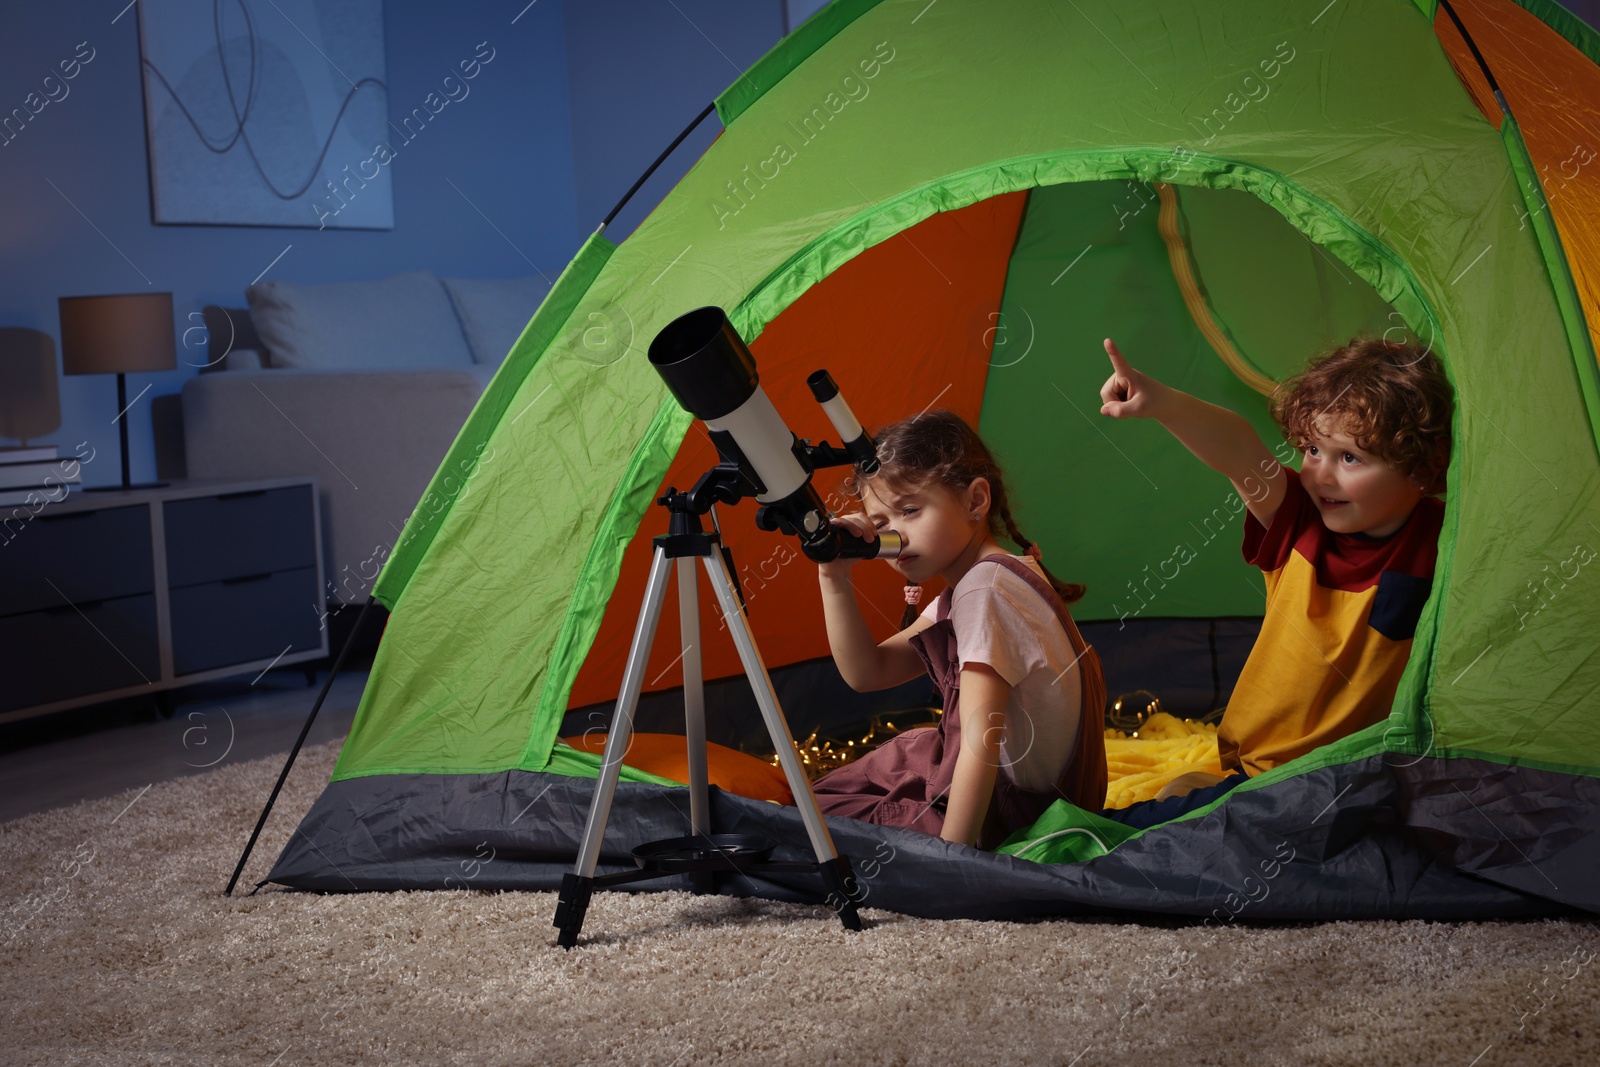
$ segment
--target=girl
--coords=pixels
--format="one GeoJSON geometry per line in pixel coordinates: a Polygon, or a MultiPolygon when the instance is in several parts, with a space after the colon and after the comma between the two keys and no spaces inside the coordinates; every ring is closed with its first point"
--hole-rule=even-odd
{"type": "Polygon", "coordinates": [[[1085,643],[1065,607],[1082,596],[1084,587],[1060,583],[1041,566],[1039,549],[1021,534],[1010,512],[1002,473],[988,448],[960,416],[935,410],[891,425],[876,436],[880,465],[870,476],[857,468],[844,484],[865,510],[834,518],[835,523],[871,540],[884,528],[900,533],[904,549],[890,564],[906,578],[907,606],[900,632],[880,643],[873,640],[855,596],[848,558],[818,565],[830,648],[844,680],[856,691],[885,689],[929,672],[945,698],[938,728],[911,730],[816,781],[813,788],[822,811],[886,825],[910,827],[956,842],[992,849],[1012,832],[1033,822],[1058,796],[1096,813],[1103,805],[1107,779],[1102,717],[1106,691],[1097,655],[1085,643]],[[948,588],[918,615],[920,584],[937,575],[948,588]],[[1020,557],[1004,552],[994,538],[1003,532],[1026,552],[1020,557]]]}

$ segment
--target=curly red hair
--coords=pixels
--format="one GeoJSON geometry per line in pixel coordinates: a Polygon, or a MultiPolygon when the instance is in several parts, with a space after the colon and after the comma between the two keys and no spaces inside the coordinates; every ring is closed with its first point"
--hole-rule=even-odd
{"type": "Polygon", "coordinates": [[[1311,361],[1307,369],[1281,384],[1271,401],[1271,413],[1289,442],[1304,450],[1320,421],[1353,437],[1361,449],[1372,452],[1421,485],[1430,496],[1443,493],[1450,456],[1454,392],[1440,361],[1428,348],[1361,335],[1345,345],[1311,361]]]}

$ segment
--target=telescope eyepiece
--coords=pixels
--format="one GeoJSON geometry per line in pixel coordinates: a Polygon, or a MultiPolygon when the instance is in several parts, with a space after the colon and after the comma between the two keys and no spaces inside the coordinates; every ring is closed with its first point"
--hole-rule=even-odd
{"type": "Polygon", "coordinates": [[[807,383],[817,403],[825,404],[839,394],[839,388],[827,370],[822,369],[814,372],[807,378],[807,383]]]}

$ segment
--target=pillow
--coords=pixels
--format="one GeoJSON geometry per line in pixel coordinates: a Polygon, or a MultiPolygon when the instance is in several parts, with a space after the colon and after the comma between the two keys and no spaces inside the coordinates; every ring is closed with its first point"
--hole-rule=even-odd
{"type": "MultiPolygon", "coordinates": [[[[789,805],[794,803],[793,794],[781,769],[755,757],[708,741],[708,779],[710,784],[737,795],[789,805]]],[[[624,761],[627,765],[654,775],[685,783],[689,780],[686,741],[682,735],[647,733],[634,733],[624,761]]],[[[608,734],[592,731],[578,737],[563,738],[563,742],[580,751],[602,755],[608,734]]]]}
{"type": "Polygon", "coordinates": [[[549,285],[541,276],[529,276],[518,278],[462,279],[443,279],[443,285],[453,304],[476,363],[498,366],[514,345],[549,290],[549,285]]]}
{"type": "Polygon", "coordinates": [[[245,291],[254,324],[270,354],[270,366],[325,369],[419,369],[473,365],[472,355],[449,300],[437,277],[426,271],[414,271],[379,280],[301,284],[273,281],[254,284],[245,291]]]}

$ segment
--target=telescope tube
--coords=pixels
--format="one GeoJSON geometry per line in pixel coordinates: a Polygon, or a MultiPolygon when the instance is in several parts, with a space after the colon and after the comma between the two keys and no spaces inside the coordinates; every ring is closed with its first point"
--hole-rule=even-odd
{"type": "MultiPolygon", "coordinates": [[[[821,563],[844,556],[857,558],[894,557],[900,549],[899,538],[890,531],[872,543],[832,525],[827,507],[811,483],[811,471],[799,442],[761,388],[754,358],[720,307],[706,306],[681,315],[661,330],[649,346],[648,359],[680,404],[717,434],[718,451],[737,464],[744,476],[761,487],[755,498],[799,536],[807,556],[821,563]]],[[[813,395],[822,400],[819,388],[829,396],[823,405],[843,436],[852,458],[859,453],[875,463],[873,445],[824,371],[812,376],[813,395]]]]}
{"type": "Polygon", "coordinates": [[[741,465],[764,489],[756,499],[778,511],[795,528],[808,552],[834,536],[826,507],[810,482],[810,473],[795,455],[795,438],[760,386],[753,356],[719,307],[706,306],[684,314],[663,328],[649,346],[648,358],[680,404],[713,430],[728,432],[737,446],[741,465]]]}
{"type": "Polygon", "coordinates": [[[864,474],[874,474],[878,466],[875,444],[860,424],[829,373],[825,370],[818,370],[807,378],[807,384],[840,435],[843,449],[864,474]]]}
{"type": "Polygon", "coordinates": [[[720,307],[708,306],[684,314],[664,328],[651,343],[647,356],[680,404],[712,429],[731,433],[765,491],[756,498],[764,504],[779,500],[798,490],[810,476],[793,453],[794,437],[759,384],[759,377],[753,358],[720,307]]]}

